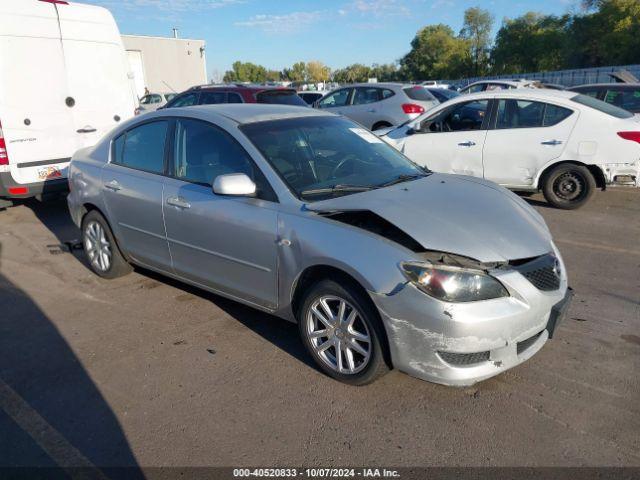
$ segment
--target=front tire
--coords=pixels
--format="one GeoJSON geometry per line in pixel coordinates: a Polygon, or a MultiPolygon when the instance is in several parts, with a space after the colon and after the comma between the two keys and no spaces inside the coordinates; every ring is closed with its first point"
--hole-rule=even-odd
{"type": "Polygon", "coordinates": [[[356,288],[348,282],[337,283],[331,280],[323,280],[311,286],[305,297],[298,315],[298,325],[301,338],[305,346],[321,370],[334,379],[350,385],[364,385],[374,381],[390,370],[385,361],[383,347],[384,335],[378,313],[370,301],[356,288]]]}
{"type": "Polygon", "coordinates": [[[596,188],[596,183],[594,178],[590,171],[584,166],[572,164],[560,164],[551,170],[544,181],[543,192],[545,199],[552,205],[557,208],[570,210],[579,208],[588,202],[596,188]]]}
{"type": "Polygon", "coordinates": [[[132,271],[132,267],[126,260],[120,251],[108,223],[98,211],[92,210],[83,218],[82,225],[82,242],[87,260],[92,270],[98,275],[104,278],[111,279],[117,278],[126,275],[132,271]]]}

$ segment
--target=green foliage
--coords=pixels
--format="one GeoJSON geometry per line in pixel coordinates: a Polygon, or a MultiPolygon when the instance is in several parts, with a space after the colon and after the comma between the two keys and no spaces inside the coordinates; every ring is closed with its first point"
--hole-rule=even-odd
{"type": "Polygon", "coordinates": [[[455,36],[451,28],[443,24],[425,26],[419,30],[411,43],[412,50],[400,60],[403,76],[410,80],[416,80],[436,78],[454,78],[463,76],[468,73],[467,69],[470,47],[470,41],[466,39],[455,36]]]}
{"type": "Polygon", "coordinates": [[[224,82],[243,82],[262,83],[266,81],[267,77],[267,71],[265,67],[248,62],[244,63],[239,61],[235,61],[232,66],[232,70],[225,72],[223,79],[224,82]]]}
{"type": "Polygon", "coordinates": [[[469,60],[471,69],[470,73],[474,76],[480,76],[487,73],[489,69],[489,57],[492,38],[491,37],[494,19],[490,12],[477,7],[473,7],[466,10],[464,14],[464,20],[463,27],[459,36],[469,42],[469,60]]]}
{"type": "Polygon", "coordinates": [[[290,69],[285,68],[283,71],[283,77],[288,80],[294,82],[302,82],[306,81],[307,77],[307,67],[305,62],[296,62],[290,69]]]}
{"type": "Polygon", "coordinates": [[[560,69],[564,67],[563,48],[563,40],[566,34],[565,30],[569,21],[569,16],[559,17],[529,12],[524,15],[512,20],[506,18],[497,34],[494,47],[491,53],[491,57],[494,73],[530,72],[531,71],[560,69]]]}
{"type": "Polygon", "coordinates": [[[371,76],[371,68],[362,64],[354,64],[335,71],[333,77],[333,81],[340,83],[355,83],[366,82],[371,76]]]}

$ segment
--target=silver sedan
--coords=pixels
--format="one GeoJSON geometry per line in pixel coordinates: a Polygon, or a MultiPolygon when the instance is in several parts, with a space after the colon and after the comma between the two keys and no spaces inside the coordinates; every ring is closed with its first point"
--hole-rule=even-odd
{"type": "Polygon", "coordinates": [[[110,279],[126,274],[136,264],[298,323],[302,341],[320,368],[335,379],[358,386],[372,381],[393,367],[422,379],[450,385],[468,385],[507,370],[536,354],[553,334],[569,303],[570,291],[562,259],[542,218],[520,198],[495,184],[474,178],[436,174],[421,168],[359,125],[326,112],[296,107],[269,105],[220,105],[162,110],[124,123],[91,148],[75,153],[69,171],[69,208],[74,222],[80,227],[88,262],[97,275],[110,279]]]}

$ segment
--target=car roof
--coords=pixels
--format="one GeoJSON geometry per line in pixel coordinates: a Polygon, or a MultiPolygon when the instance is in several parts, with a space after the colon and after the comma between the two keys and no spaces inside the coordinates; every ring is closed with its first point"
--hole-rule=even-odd
{"type": "Polygon", "coordinates": [[[416,85],[407,83],[393,82],[379,82],[375,83],[358,83],[347,85],[339,88],[362,87],[382,87],[393,88],[418,87],[423,87],[420,85],[416,85]]]}
{"type": "Polygon", "coordinates": [[[531,88],[519,88],[521,89],[507,90],[495,90],[463,95],[454,98],[455,101],[471,99],[479,99],[486,98],[489,96],[498,96],[504,98],[532,98],[544,100],[546,98],[555,98],[559,100],[568,100],[576,96],[576,92],[563,90],[531,88]]]}
{"type": "MultiPolygon", "coordinates": [[[[195,117],[203,119],[215,120],[220,117],[224,117],[239,124],[247,124],[272,120],[307,117],[335,116],[333,114],[323,111],[310,108],[306,106],[298,106],[267,104],[249,104],[224,104],[204,105],[185,107],[178,107],[159,111],[164,112],[169,116],[174,115],[182,115],[188,117],[195,117]]],[[[164,116],[161,112],[160,115],[164,116]]]]}
{"type": "Polygon", "coordinates": [[[603,87],[617,87],[626,88],[624,87],[638,88],[640,87],[640,83],[628,83],[612,82],[607,83],[601,83],[589,84],[577,85],[570,88],[581,88],[594,87],[598,88],[603,87]]]}
{"type": "Polygon", "coordinates": [[[290,90],[294,91],[296,90],[290,87],[278,86],[256,85],[254,84],[205,84],[191,87],[188,91],[193,90],[214,90],[218,89],[237,90],[246,90],[254,92],[259,92],[267,90],[283,90],[287,91],[290,90]]]}
{"type": "Polygon", "coordinates": [[[534,81],[523,79],[495,79],[493,80],[482,80],[474,82],[466,86],[465,88],[472,85],[481,84],[504,84],[516,86],[526,84],[534,83],[534,81]]]}

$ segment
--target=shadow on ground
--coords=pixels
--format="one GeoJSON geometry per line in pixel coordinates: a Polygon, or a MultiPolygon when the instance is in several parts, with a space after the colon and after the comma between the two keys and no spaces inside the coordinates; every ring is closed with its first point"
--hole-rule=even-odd
{"type": "MultiPolygon", "coordinates": [[[[125,435],[114,413],[65,339],[47,316],[29,296],[0,273],[0,302],[2,309],[0,316],[0,467],[56,467],[43,475],[47,478],[74,478],[73,467],[83,467],[90,478],[111,478],[115,475],[97,467],[131,467],[124,472],[126,478],[143,478],[125,435]]],[[[31,470],[25,476],[33,477],[31,470]]]]}

